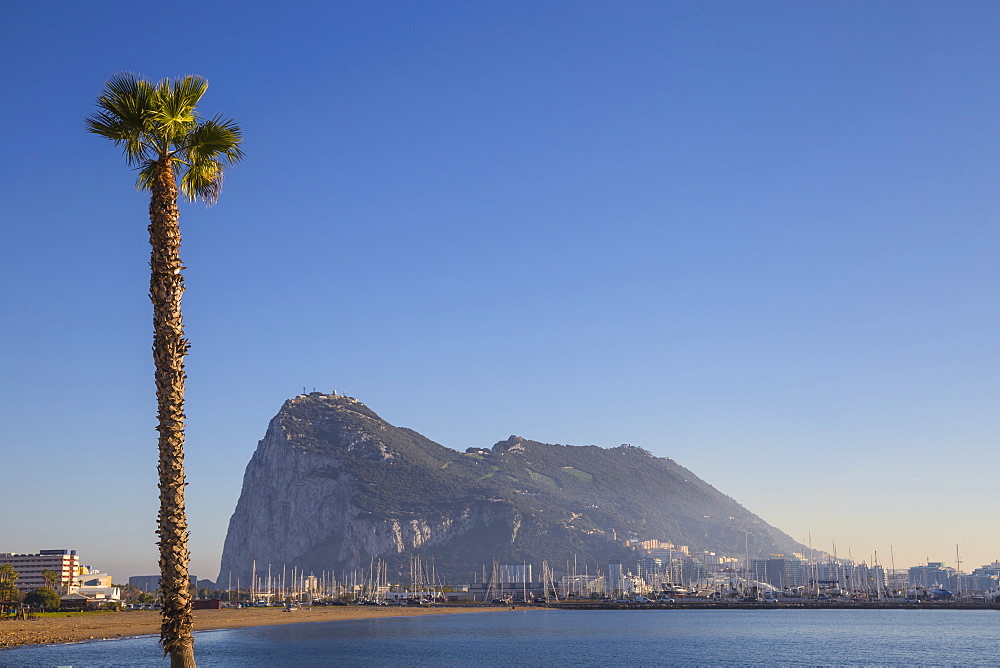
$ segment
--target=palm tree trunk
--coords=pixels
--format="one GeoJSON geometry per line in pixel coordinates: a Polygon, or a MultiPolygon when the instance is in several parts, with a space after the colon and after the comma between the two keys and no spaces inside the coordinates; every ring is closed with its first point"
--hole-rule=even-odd
{"type": "Polygon", "coordinates": [[[189,345],[183,334],[181,300],[184,290],[180,252],[181,242],[176,180],[169,159],[161,159],[151,189],[150,216],[151,270],[150,293],[154,314],[153,352],[158,413],[159,478],[160,508],[158,518],[160,581],[162,605],[161,641],[165,653],[170,655],[172,668],[191,668],[195,666],[193,646],[193,623],[189,585],[189,566],[188,535],[184,497],[185,480],[184,463],[184,394],[185,386],[184,359],[189,345]]]}

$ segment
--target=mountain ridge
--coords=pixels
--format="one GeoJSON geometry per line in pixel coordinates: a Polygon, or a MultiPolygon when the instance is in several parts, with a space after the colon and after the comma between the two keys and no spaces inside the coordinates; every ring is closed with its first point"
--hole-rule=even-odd
{"type": "Polygon", "coordinates": [[[637,559],[636,545],[624,542],[654,539],[714,552],[742,555],[748,549],[753,556],[801,551],[803,547],[671,459],[657,457],[642,448],[625,445],[609,448],[542,443],[514,435],[487,448],[470,447],[464,452],[445,447],[410,429],[392,426],[361,402],[350,397],[314,393],[290,398],[272,420],[247,467],[240,499],[231,519],[220,566],[219,582],[248,576],[253,563],[293,566],[315,572],[365,567],[377,556],[402,573],[411,555],[435,557],[439,573],[462,580],[493,559],[515,563],[574,559],[599,564],[637,559]]]}

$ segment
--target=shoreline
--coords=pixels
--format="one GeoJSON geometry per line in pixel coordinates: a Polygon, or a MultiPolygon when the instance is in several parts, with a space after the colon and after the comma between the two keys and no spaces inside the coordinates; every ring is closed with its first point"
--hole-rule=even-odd
{"type": "MultiPolygon", "coordinates": [[[[31,645],[60,644],[144,636],[158,636],[160,631],[160,611],[90,612],[84,615],[60,617],[44,617],[32,620],[0,620],[0,650],[31,645]]],[[[194,610],[195,632],[302,623],[339,621],[511,610],[507,607],[472,606],[406,607],[346,606],[314,606],[286,612],[281,608],[227,608],[219,610],[194,610]]],[[[536,608],[517,606],[519,612],[536,608]]]]}
{"type": "MultiPolygon", "coordinates": [[[[119,612],[95,612],[77,616],[45,617],[33,620],[0,620],[0,650],[33,645],[64,644],[145,636],[158,637],[160,629],[160,611],[123,611],[119,612]]],[[[194,611],[195,632],[290,624],[343,621],[480,612],[502,612],[511,610],[508,606],[464,605],[450,605],[430,607],[384,607],[351,605],[304,607],[288,613],[281,608],[233,608],[194,611]]],[[[831,602],[804,602],[769,604],[742,602],[717,602],[682,600],[674,604],[624,604],[580,601],[553,603],[547,606],[514,606],[517,611],[540,610],[698,610],[743,609],[749,610],[830,609],[986,610],[1000,611],[998,604],[971,605],[954,602],[911,604],[864,602],[843,603],[831,602]]]]}

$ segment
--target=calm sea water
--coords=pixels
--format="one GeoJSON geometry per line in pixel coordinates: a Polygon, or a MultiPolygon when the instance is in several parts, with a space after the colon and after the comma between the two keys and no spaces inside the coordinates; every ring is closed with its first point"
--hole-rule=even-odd
{"type": "MultiPolygon", "coordinates": [[[[541,610],[526,612],[507,611],[355,621],[307,623],[197,633],[196,652],[199,666],[587,666],[825,666],[829,665],[1000,666],[1000,613],[992,611],[849,610],[696,610],[574,611],[541,610]]],[[[0,666],[6,668],[38,666],[167,666],[153,637],[0,651],[0,666]]]]}

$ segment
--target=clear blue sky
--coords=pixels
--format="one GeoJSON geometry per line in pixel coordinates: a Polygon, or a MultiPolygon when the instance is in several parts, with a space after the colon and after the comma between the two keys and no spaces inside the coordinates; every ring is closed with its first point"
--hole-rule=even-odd
{"type": "Polygon", "coordinates": [[[156,78],[197,73],[212,83],[201,108],[234,117],[246,131],[246,161],[230,172],[219,205],[182,207],[187,276],[189,509],[195,574],[213,578],[246,463],[283,400],[308,388],[356,396],[385,418],[456,449],[490,445],[512,434],[546,442],[640,446],[673,458],[794,537],[855,558],[910,565],[929,558],[975,565],[1000,557],[997,535],[1000,410],[1000,229],[1000,4],[993,2],[496,2],[208,3],[193,9],[121,2],[6,2],[0,29],[5,126],[0,175],[3,230],[0,434],[3,445],[0,552],[69,547],[119,579],[155,572],[155,446],[146,204],[117,148],[82,128],[104,81],[119,70],[156,78]]]}

